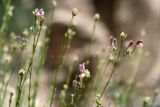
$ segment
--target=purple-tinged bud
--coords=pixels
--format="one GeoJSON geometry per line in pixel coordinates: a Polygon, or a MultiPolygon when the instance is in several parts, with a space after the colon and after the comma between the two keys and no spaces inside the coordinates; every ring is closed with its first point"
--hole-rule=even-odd
{"type": "Polygon", "coordinates": [[[111,36],[110,39],[110,48],[113,49],[114,52],[117,48],[117,39],[115,37],[111,36]]]}
{"type": "Polygon", "coordinates": [[[130,49],[128,48],[133,47],[133,42],[130,43],[126,49],[126,52],[128,49],[129,54],[131,54],[135,51],[137,47],[143,47],[143,42],[140,40],[138,40],[135,44],[133,49],[130,49]],[[131,50],[132,50],[132,51],[131,52],[131,50]]]}
{"type": "Polygon", "coordinates": [[[85,76],[85,63],[81,64],[79,66],[80,75],[83,77],[85,76]]]}
{"type": "Polygon", "coordinates": [[[131,40],[128,45],[128,47],[133,46],[134,43],[133,40],[131,40]]]}
{"type": "Polygon", "coordinates": [[[128,44],[126,48],[126,54],[128,55],[132,54],[132,53],[134,49],[134,47],[133,49],[134,45],[133,47],[134,43],[132,39],[128,44]]]}
{"type": "Polygon", "coordinates": [[[112,42],[114,38],[112,35],[110,38],[110,47],[112,44],[112,42]]]}
{"type": "Polygon", "coordinates": [[[136,46],[139,47],[143,47],[143,41],[139,40],[136,42],[136,46]]]}

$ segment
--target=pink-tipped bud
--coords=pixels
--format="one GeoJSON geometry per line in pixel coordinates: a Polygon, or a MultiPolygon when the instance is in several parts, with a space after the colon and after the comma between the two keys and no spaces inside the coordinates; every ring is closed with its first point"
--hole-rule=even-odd
{"type": "Polygon", "coordinates": [[[110,39],[110,48],[116,50],[117,46],[117,39],[115,37],[111,36],[110,39]]]}
{"type": "Polygon", "coordinates": [[[132,53],[135,51],[137,47],[143,47],[143,41],[139,40],[138,40],[135,45],[133,50],[132,53]]]}
{"type": "Polygon", "coordinates": [[[109,40],[110,40],[110,45],[111,45],[114,38],[112,35],[109,40]]]}
{"type": "Polygon", "coordinates": [[[128,49],[130,47],[133,46],[134,43],[132,39],[127,46],[128,49]]]}
{"type": "Polygon", "coordinates": [[[80,74],[84,74],[85,72],[85,63],[79,65],[80,74]]]}
{"type": "Polygon", "coordinates": [[[143,41],[139,40],[136,42],[136,46],[139,47],[143,47],[143,41]]]}
{"type": "Polygon", "coordinates": [[[133,53],[134,49],[134,47],[133,49],[134,45],[133,47],[134,43],[132,39],[128,44],[126,48],[126,53],[127,55],[131,55],[133,53]]]}
{"type": "Polygon", "coordinates": [[[44,20],[45,19],[44,16],[45,12],[44,11],[41,7],[41,9],[36,8],[33,12],[34,16],[35,14],[36,19],[37,19],[41,22],[40,25],[44,20]]]}

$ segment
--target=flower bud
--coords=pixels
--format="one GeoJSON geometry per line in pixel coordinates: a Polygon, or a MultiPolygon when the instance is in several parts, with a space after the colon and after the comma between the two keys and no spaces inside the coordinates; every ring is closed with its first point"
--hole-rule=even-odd
{"type": "Polygon", "coordinates": [[[116,51],[117,47],[117,39],[116,38],[112,36],[110,39],[110,48],[114,50],[112,51],[116,51]]]}
{"type": "Polygon", "coordinates": [[[143,47],[143,41],[139,40],[136,42],[136,46],[139,47],[143,47]]]}
{"type": "Polygon", "coordinates": [[[100,20],[100,14],[98,13],[97,12],[94,16],[94,20],[96,21],[100,20]]]}
{"type": "Polygon", "coordinates": [[[122,39],[125,39],[127,37],[127,33],[126,35],[123,31],[120,35],[121,40],[122,39]]]}
{"type": "Polygon", "coordinates": [[[85,77],[90,78],[90,72],[87,68],[85,71],[85,77]]]}
{"type": "Polygon", "coordinates": [[[133,51],[133,48],[134,42],[131,40],[127,46],[126,49],[126,53],[127,55],[131,55],[133,51]]]}
{"type": "Polygon", "coordinates": [[[73,8],[72,12],[72,16],[76,16],[78,12],[78,9],[77,8],[73,8]]]}
{"type": "Polygon", "coordinates": [[[57,4],[56,0],[52,0],[52,4],[54,8],[55,6],[56,8],[57,4]]]}
{"type": "Polygon", "coordinates": [[[102,104],[102,99],[100,98],[100,94],[98,94],[96,100],[96,102],[97,106],[101,106],[102,104]]]}
{"type": "Polygon", "coordinates": [[[143,102],[143,106],[145,107],[147,104],[148,106],[148,104],[150,101],[151,100],[150,97],[144,97],[143,102]]]}
{"type": "Polygon", "coordinates": [[[20,69],[19,71],[19,75],[22,76],[25,74],[25,70],[24,69],[20,69]]]}

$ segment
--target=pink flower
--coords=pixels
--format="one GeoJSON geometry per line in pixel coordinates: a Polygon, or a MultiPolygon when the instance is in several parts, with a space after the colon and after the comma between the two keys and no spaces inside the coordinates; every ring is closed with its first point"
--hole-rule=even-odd
{"type": "Polygon", "coordinates": [[[40,9],[36,8],[33,12],[34,15],[39,22],[40,20],[40,25],[42,25],[42,21],[43,22],[45,18],[44,17],[44,13],[45,13],[43,9],[42,8],[40,9]]]}
{"type": "Polygon", "coordinates": [[[81,64],[79,66],[80,74],[85,74],[85,63],[81,64]]]}
{"type": "Polygon", "coordinates": [[[83,63],[79,65],[79,69],[80,73],[79,76],[80,78],[84,78],[85,77],[90,78],[90,74],[89,70],[85,68],[85,63],[83,63]]]}
{"type": "Polygon", "coordinates": [[[41,9],[36,8],[35,11],[35,16],[38,17],[44,17],[44,11],[41,7],[41,9]]]}

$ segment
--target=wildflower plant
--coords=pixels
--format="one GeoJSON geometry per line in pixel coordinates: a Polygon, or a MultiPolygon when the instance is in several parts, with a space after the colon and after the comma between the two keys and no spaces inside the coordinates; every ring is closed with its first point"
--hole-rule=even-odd
{"type": "Polygon", "coordinates": [[[101,99],[106,89],[109,84],[114,73],[117,66],[120,62],[125,56],[130,55],[134,53],[137,47],[142,46],[143,46],[143,42],[140,40],[136,41],[135,43],[132,41],[130,41],[128,45],[126,46],[128,47],[123,47],[124,42],[127,37],[127,33],[126,35],[124,32],[122,32],[119,37],[120,37],[120,45],[118,48],[117,41],[118,41],[115,37],[111,36],[113,37],[110,37],[110,53],[109,57],[110,57],[109,59],[112,63],[113,61],[113,67],[111,71],[111,74],[110,74],[108,79],[103,89],[99,95],[98,93],[99,97],[97,97],[96,102],[97,106],[101,106],[102,104],[102,99],[101,99]]]}
{"type": "Polygon", "coordinates": [[[28,101],[28,106],[31,107],[31,90],[32,82],[31,84],[32,79],[33,61],[34,55],[36,51],[37,46],[39,39],[42,28],[42,25],[44,21],[44,13],[43,9],[35,9],[35,12],[34,10],[33,14],[35,18],[35,24],[32,28],[31,26],[31,31],[34,37],[33,37],[32,52],[28,67],[25,74],[22,77],[21,75],[20,83],[18,87],[19,87],[18,91],[18,95],[16,103],[16,107],[19,107],[20,106],[19,102],[21,101],[22,91],[22,90],[24,86],[24,84],[28,76],[29,73],[29,85],[28,90],[29,88],[28,101]]]}
{"type": "Polygon", "coordinates": [[[90,71],[89,70],[85,68],[85,63],[81,63],[83,64],[79,64],[79,81],[77,80],[73,80],[73,85],[74,91],[71,95],[71,105],[69,106],[73,107],[77,107],[78,100],[80,99],[82,90],[85,86],[83,80],[86,78],[90,78],[90,71]]]}
{"type": "Polygon", "coordinates": [[[57,78],[59,72],[62,71],[64,65],[65,57],[66,53],[70,47],[71,41],[72,39],[75,35],[76,34],[75,27],[76,23],[75,25],[74,19],[78,12],[78,9],[76,8],[74,8],[73,7],[71,20],[68,26],[68,28],[64,35],[65,37],[65,42],[63,46],[61,56],[60,54],[58,65],[56,71],[55,69],[55,73],[53,77],[51,88],[51,93],[49,99],[49,107],[51,107],[53,102],[53,100],[55,96],[56,89],[58,78],[58,76],[57,78]]]}

